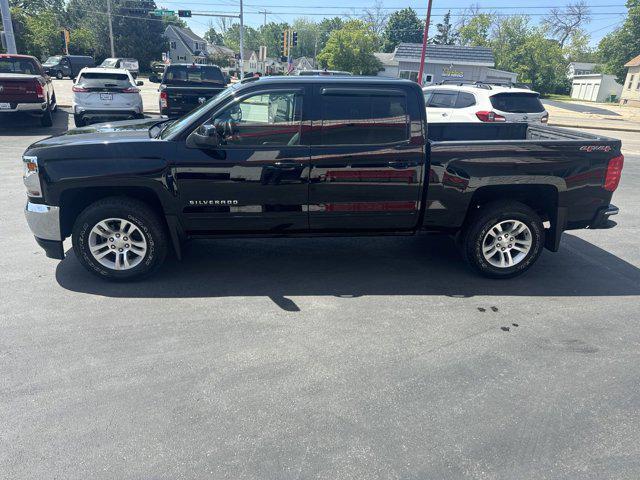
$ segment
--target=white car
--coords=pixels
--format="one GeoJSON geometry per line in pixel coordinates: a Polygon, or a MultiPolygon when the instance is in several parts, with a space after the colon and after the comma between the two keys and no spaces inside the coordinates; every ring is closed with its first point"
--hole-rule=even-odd
{"type": "Polygon", "coordinates": [[[80,127],[96,121],[103,121],[121,119],[143,118],[143,105],[140,91],[137,87],[142,85],[143,81],[136,81],[128,70],[103,68],[85,68],[81,70],[73,87],[73,107],[75,126],[80,127]]]}
{"type": "Polygon", "coordinates": [[[493,85],[478,82],[467,84],[442,84],[423,87],[428,121],[433,123],[438,122],[513,122],[544,123],[548,122],[548,113],[541,102],[539,93],[525,88],[514,88],[506,86],[493,85]]]}

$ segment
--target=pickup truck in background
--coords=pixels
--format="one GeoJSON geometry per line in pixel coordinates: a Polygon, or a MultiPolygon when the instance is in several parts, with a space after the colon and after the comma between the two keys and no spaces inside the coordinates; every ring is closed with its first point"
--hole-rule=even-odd
{"type": "Polygon", "coordinates": [[[25,112],[38,117],[42,126],[47,127],[53,125],[53,114],[57,108],[56,98],[51,79],[44,71],[38,60],[31,56],[8,54],[0,54],[0,118],[4,123],[9,115],[19,112],[25,112]]]}
{"type": "Polygon", "coordinates": [[[159,105],[161,115],[171,118],[176,118],[184,115],[216,95],[225,89],[227,82],[220,68],[214,65],[186,64],[170,64],[165,69],[161,79],[156,75],[150,75],[149,82],[160,83],[159,90],[160,94],[159,105]]]}
{"type": "Polygon", "coordinates": [[[302,76],[256,78],[236,84],[177,121],[144,119],[82,128],[32,144],[24,155],[27,222],[48,257],[64,259],[63,240],[70,236],[77,259],[91,272],[105,279],[124,280],[142,277],[158,269],[170,249],[180,258],[183,240],[227,236],[262,236],[409,235],[427,231],[453,234],[467,263],[482,275],[505,279],[521,274],[532,266],[544,248],[557,252],[564,230],[615,226],[609,217],[619,211],[610,203],[622,172],[621,141],[542,125],[512,124],[428,124],[422,90],[415,82],[394,79],[302,76]]]}

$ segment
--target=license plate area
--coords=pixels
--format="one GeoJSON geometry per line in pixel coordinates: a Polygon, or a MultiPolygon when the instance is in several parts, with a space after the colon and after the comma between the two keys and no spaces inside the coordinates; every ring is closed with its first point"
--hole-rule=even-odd
{"type": "Polygon", "coordinates": [[[111,93],[100,93],[100,100],[103,101],[109,101],[109,102],[113,100],[113,94],[111,93]]]}
{"type": "Polygon", "coordinates": [[[4,102],[0,103],[0,109],[11,109],[11,107],[10,103],[9,103],[4,102]]]}

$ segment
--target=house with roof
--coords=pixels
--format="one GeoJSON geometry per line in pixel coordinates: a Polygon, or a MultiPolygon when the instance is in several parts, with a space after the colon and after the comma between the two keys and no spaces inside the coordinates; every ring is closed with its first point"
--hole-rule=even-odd
{"type": "Polygon", "coordinates": [[[384,52],[378,52],[373,55],[379,60],[382,67],[380,71],[378,72],[378,76],[392,78],[399,78],[399,69],[398,71],[399,62],[394,58],[395,52],[388,53],[384,52]]]}
{"type": "Polygon", "coordinates": [[[625,64],[628,70],[620,97],[620,104],[640,107],[640,54],[625,64]]]}
{"type": "Polygon", "coordinates": [[[569,62],[567,70],[567,77],[569,80],[573,80],[573,77],[577,75],[588,75],[594,73],[596,69],[597,63],[577,62],[569,62]]]}
{"type": "Polygon", "coordinates": [[[172,63],[197,63],[204,64],[208,62],[207,42],[193,32],[188,28],[183,28],[172,25],[168,25],[165,30],[164,35],[167,39],[169,43],[169,50],[168,54],[169,58],[172,63]]]}
{"type": "MultiPolygon", "coordinates": [[[[423,78],[423,84],[439,83],[448,80],[480,81],[498,83],[514,83],[518,80],[516,73],[495,69],[495,61],[492,50],[487,47],[428,44],[426,51],[423,78]]],[[[379,58],[383,66],[382,76],[387,76],[388,67],[394,72],[395,62],[397,62],[397,77],[417,81],[421,55],[422,44],[416,43],[400,43],[391,57],[379,58]]]]}

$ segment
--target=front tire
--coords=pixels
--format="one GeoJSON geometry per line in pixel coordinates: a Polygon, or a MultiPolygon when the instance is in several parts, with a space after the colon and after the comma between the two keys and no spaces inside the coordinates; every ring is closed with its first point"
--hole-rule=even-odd
{"type": "Polygon", "coordinates": [[[475,213],[466,226],[462,234],[461,243],[462,254],[469,265],[476,271],[486,277],[500,279],[512,278],[525,272],[536,262],[542,252],[544,244],[544,229],[542,221],[536,212],[522,203],[505,201],[488,204],[475,213]]]}
{"type": "Polygon", "coordinates": [[[63,75],[62,71],[58,70],[55,75],[58,80],[59,80],[63,79],[63,75]]]}
{"type": "Polygon", "coordinates": [[[166,257],[168,241],[165,226],[157,213],[144,203],[128,197],[112,197],[95,202],[84,210],[77,218],[73,228],[72,240],[74,252],[82,265],[90,272],[104,279],[114,281],[124,281],[138,279],[151,274],[160,267],[166,257]]]}

